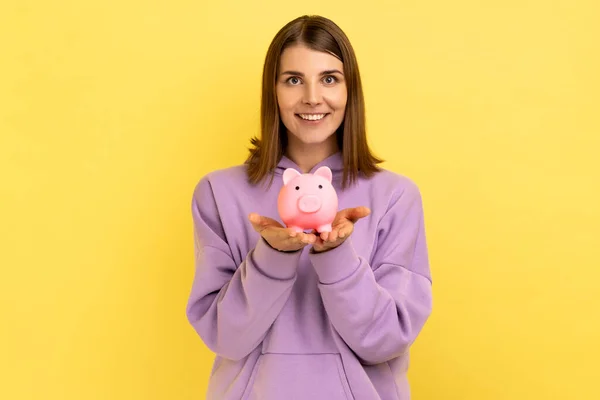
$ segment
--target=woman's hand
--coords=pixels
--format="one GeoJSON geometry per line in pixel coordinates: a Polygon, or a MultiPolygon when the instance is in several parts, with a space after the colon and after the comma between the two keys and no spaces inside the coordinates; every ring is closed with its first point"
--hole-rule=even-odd
{"type": "Polygon", "coordinates": [[[259,215],[255,213],[250,213],[249,219],[253,227],[264,239],[270,246],[279,251],[297,251],[309,244],[315,243],[317,240],[317,236],[311,233],[297,232],[283,226],[278,222],[270,218],[259,215]]]}
{"type": "MultiPolygon", "coordinates": [[[[332,223],[332,231],[321,233],[313,245],[313,252],[323,252],[335,248],[344,242],[353,232],[354,225],[358,220],[367,216],[370,214],[370,209],[362,206],[361,207],[349,208],[339,211],[332,223]]],[[[318,235],[317,231],[313,231],[313,234],[318,235]]]]}

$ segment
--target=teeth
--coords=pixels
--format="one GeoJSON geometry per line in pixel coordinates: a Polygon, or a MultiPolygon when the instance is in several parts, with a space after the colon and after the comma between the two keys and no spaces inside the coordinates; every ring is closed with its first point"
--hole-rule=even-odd
{"type": "Polygon", "coordinates": [[[323,118],[326,114],[299,114],[302,119],[309,120],[319,120],[323,118]]]}

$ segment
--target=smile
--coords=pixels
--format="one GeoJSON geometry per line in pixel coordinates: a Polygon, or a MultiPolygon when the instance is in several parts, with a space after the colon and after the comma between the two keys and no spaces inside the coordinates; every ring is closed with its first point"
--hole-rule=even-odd
{"type": "Polygon", "coordinates": [[[323,119],[327,114],[328,113],[324,113],[322,114],[297,114],[298,116],[304,120],[315,121],[317,121],[323,119]]]}

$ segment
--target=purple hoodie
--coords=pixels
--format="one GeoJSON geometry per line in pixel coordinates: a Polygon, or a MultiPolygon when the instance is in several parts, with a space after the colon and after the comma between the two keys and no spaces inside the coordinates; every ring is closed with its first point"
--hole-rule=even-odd
{"type": "Polygon", "coordinates": [[[301,251],[290,253],[280,252],[270,247],[251,226],[247,216],[252,212],[278,220],[277,195],[283,184],[282,173],[287,167],[300,168],[285,156],[279,161],[272,186],[249,184],[243,164],[212,172],[201,179],[195,189],[192,202],[195,245],[195,273],[187,310],[188,319],[205,344],[216,354],[206,398],[218,400],[280,400],[285,399],[336,400],[347,399],[370,400],[408,400],[410,395],[407,373],[410,346],[423,327],[432,310],[431,280],[424,226],[422,201],[418,187],[409,178],[384,170],[369,179],[362,177],[354,186],[341,190],[343,166],[341,154],[337,153],[313,167],[312,172],[324,164],[333,170],[333,184],[339,196],[339,209],[361,206],[370,207],[371,214],[357,222],[351,236],[337,248],[321,253],[310,253],[310,244],[301,251]]]}

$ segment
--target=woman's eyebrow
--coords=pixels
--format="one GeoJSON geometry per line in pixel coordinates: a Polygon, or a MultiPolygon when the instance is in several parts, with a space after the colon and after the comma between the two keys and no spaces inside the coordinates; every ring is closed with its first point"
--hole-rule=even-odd
{"type": "Polygon", "coordinates": [[[321,75],[326,75],[335,74],[335,73],[339,74],[343,76],[344,75],[343,72],[340,71],[336,69],[330,69],[332,70],[327,70],[322,72],[321,75]]]}
{"type": "MultiPolygon", "coordinates": [[[[290,75],[303,77],[304,75],[302,72],[289,70],[281,73],[281,75],[290,75]]],[[[330,70],[326,70],[321,72],[320,75],[328,75],[337,73],[343,76],[342,72],[336,69],[332,69],[330,70]]]]}

